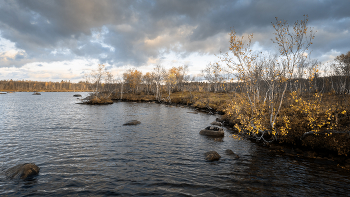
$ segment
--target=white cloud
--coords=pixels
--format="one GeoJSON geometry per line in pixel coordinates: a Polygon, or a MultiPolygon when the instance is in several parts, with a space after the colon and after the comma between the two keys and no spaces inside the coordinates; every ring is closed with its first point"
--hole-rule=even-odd
{"type": "Polygon", "coordinates": [[[42,62],[29,63],[20,68],[14,67],[4,67],[0,68],[0,72],[5,79],[23,80],[21,79],[36,81],[54,81],[69,80],[73,82],[78,82],[84,78],[84,73],[89,73],[93,70],[97,68],[98,60],[94,59],[90,60],[82,60],[84,59],[78,60],[79,59],[71,61],[61,61],[48,63],[42,62]]]}
{"type": "Polygon", "coordinates": [[[331,50],[327,52],[320,56],[318,60],[322,62],[322,63],[326,63],[331,62],[338,56],[342,53],[339,51],[337,51],[333,49],[331,49],[331,50]]]}
{"type": "Polygon", "coordinates": [[[253,33],[252,47],[253,51],[261,51],[265,54],[273,53],[278,48],[269,40],[274,37],[272,23],[275,16],[288,21],[291,26],[296,20],[300,20],[305,12],[310,16],[309,20],[318,32],[308,55],[323,61],[329,61],[341,53],[347,52],[349,44],[349,30],[350,19],[348,10],[349,2],[345,1],[340,1],[336,4],[330,1],[318,2],[312,1],[294,2],[270,1],[262,0],[257,2],[242,0],[233,2],[228,0],[212,1],[153,1],[149,2],[141,1],[105,1],[101,2],[85,0],[83,4],[72,1],[61,3],[61,1],[50,1],[50,3],[25,1],[0,2],[0,66],[1,76],[0,80],[12,78],[22,79],[59,81],[70,77],[75,81],[82,77],[84,73],[100,62],[108,65],[112,73],[119,76],[129,68],[133,67],[146,72],[152,71],[155,65],[160,64],[166,68],[188,65],[190,74],[198,74],[208,64],[219,60],[214,54],[227,51],[229,44],[229,33],[232,26],[238,34],[247,36],[247,33],[253,33]],[[288,12],[291,6],[303,8],[288,12]]]}

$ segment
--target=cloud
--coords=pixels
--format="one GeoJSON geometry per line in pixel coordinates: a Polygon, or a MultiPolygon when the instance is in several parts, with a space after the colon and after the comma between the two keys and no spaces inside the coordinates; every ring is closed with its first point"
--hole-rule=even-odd
{"type": "Polygon", "coordinates": [[[254,41],[258,42],[260,47],[265,50],[276,50],[270,40],[273,36],[271,23],[277,18],[287,20],[291,25],[294,21],[303,19],[304,13],[309,15],[310,25],[315,27],[317,31],[312,52],[314,56],[319,57],[332,50],[336,50],[342,53],[346,53],[350,42],[349,25],[350,27],[349,1],[321,1],[309,0],[305,1],[255,0],[243,1],[219,0],[215,1],[207,0],[179,0],[175,1],[149,0],[134,1],[122,0],[105,0],[101,1],[93,0],[40,0],[12,1],[0,0],[0,37],[5,38],[0,40],[0,67],[20,67],[32,62],[72,61],[76,59],[97,60],[115,67],[127,65],[144,66],[175,52],[179,58],[185,58],[194,54],[203,56],[217,54],[228,50],[228,34],[233,26],[239,35],[250,33],[255,33],[254,41]],[[9,45],[13,45],[11,50],[4,49],[9,45]],[[5,39],[9,41],[5,43],[5,39]]]}

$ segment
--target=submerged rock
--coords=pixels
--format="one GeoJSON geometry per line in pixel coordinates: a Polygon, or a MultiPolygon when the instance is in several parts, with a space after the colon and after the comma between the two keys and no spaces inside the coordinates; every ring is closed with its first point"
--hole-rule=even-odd
{"type": "Polygon", "coordinates": [[[224,130],[221,128],[219,128],[214,126],[210,126],[206,128],[205,129],[200,131],[199,134],[208,136],[217,137],[223,137],[224,135],[224,130]]]}
{"type": "Polygon", "coordinates": [[[224,151],[226,152],[225,153],[228,155],[234,155],[235,154],[232,150],[228,149],[224,151]]]}
{"type": "Polygon", "coordinates": [[[136,120],[133,120],[129,121],[123,124],[124,125],[136,125],[141,124],[141,122],[136,120]]]}
{"type": "Polygon", "coordinates": [[[34,164],[32,163],[26,163],[24,164],[20,164],[13,167],[5,171],[5,173],[6,177],[10,179],[19,178],[23,179],[23,180],[27,178],[27,177],[34,176],[39,174],[40,168],[34,164]]]}
{"type": "Polygon", "coordinates": [[[219,142],[223,142],[223,141],[222,137],[218,138],[214,138],[214,141],[219,142]]]}
{"type": "Polygon", "coordinates": [[[205,159],[208,161],[216,161],[220,159],[222,157],[215,151],[211,151],[207,152],[203,155],[205,155],[205,159]]]}
{"type": "Polygon", "coordinates": [[[228,149],[224,151],[226,152],[225,153],[228,155],[235,157],[237,159],[240,157],[232,151],[233,150],[228,149]]]}

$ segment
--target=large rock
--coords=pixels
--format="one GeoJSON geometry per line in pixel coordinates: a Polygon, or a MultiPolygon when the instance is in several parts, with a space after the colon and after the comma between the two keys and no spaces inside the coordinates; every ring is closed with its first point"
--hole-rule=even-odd
{"type": "Polygon", "coordinates": [[[34,164],[32,163],[27,163],[23,164],[20,164],[13,167],[5,171],[5,173],[6,177],[11,179],[16,178],[26,179],[26,178],[31,176],[38,175],[40,170],[40,168],[34,164]]]}
{"type": "Polygon", "coordinates": [[[224,130],[221,128],[213,126],[210,126],[206,128],[205,129],[200,131],[199,134],[208,136],[217,137],[223,137],[224,135],[224,130]]]}
{"type": "Polygon", "coordinates": [[[215,151],[211,151],[207,152],[203,155],[205,155],[205,159],[208,161],[216,161],[220,159],[222,157],[215,151]]]}
{"type": "Polygon", "coordinates": [[[141,124],[141,122],[136,120],[133,120],[129,121],[122,125],[136,125],[141,124]]]}

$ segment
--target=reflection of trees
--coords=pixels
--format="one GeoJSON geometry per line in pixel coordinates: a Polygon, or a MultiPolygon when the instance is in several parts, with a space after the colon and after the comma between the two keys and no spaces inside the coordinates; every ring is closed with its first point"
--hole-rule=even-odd
{"type": "Polygon", "coordinates": [[[326,196],[343,195],[344,189],[348,191],[349,180],[347,175],[334,168],[337,168],[335,163],[331,161],[321,160],[317,161],[304,158],[294,157],[289,157],[275,153],[270,152],[270,150],[264,148],[253,146],[250,150],[250,156],[242,157],[233,164],[232,165],[232,170],[236,180],[239,180],[233,184],[239,184],[239,185],[255,195],[262,196],[326,196]]]}

